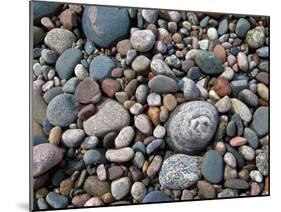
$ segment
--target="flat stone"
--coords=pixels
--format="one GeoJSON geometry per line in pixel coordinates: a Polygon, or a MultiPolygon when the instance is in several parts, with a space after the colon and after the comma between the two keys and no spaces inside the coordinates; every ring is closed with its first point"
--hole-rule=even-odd
{"type": "Polygon", "coordinates": [[[132,159],[134,155],[134,150],[132,148],[128,147],[123,147],[125,148],[115,149],[111,149],[107,150],[105,155],[107,160],[111,161],[112,162],[126,162],[132,159]]]}
{"type": "Polygon", "coordinates": [[[128,177],[124,177],[113,181],[111,184],[111,190],[112,196],[113,196],[115,200],[119,200],[126,196],[129,193],[131,185],[130,179],[128,177]]]}
{"type": "Polygon", "coordinates": [[[195,56],[195,62],[200,68],[204,73],[214,75],[220,74],[223,70],[222,64],[221,62],[214,53],[206,51],[200,50],[199,52],[198,50],[195,56]]]}
{"type": "Polygon", "coordinates": [[[268,133],[269,129],[268,124],[269,126],[269,111],[268,107],[259,107],[255,112],[253,116],[253,118],[252,125],[255,132],[257,133],[258,137],[260,137],[266,135],[268,133]]]}
{"type": "Polygon", "coordinates": [[[250,128],[245,128],[244,131],[244,135],[243,135],[247,140],[249,144],[252,148],[257,149],[259,145],[259,140],[257,135],[254,130],[253,130],[250,128]]]}
{"type": "Polygon", "coordinates": [[[176,154],[164,160],[159,175],[159,181],[161,185],[162,186],[166,188],[173,189],[184,189],[189,187],[195,184],[200,178],[200,173],[199,164],[198,160],[194,157],[182,154],[176,154]]]}
{"type": "Polygon", "coordinates": [[[146,52],[152,49],[153,46],[155,42],[155,36],[152,31],[148,30],[138,30],[133,33],[132,34],[130,40],[131,43],[133,48],[138,51],[141,52],[146,52]]]}
{"type": "Polygon", "coordinates": [[[178,88],[177,82],[173,79],[169,77],[162,75],[158,75],[153,78],[153,79],[149,81],[148,85],[151,90],[155,92],[160,94],[165,93],[173,93],[177,92],[178,88]],[[161,86],[164,84],[165,84],[165,86],[161,86]]]}
{"type": "Polygon", "coordinates": [[[191,102],[180,104],[170,115],[170,117],[165,126],[167,130],[167,136],[166,140],[169,145],[175,150],[183,153],[194,154],[201,151],[206,148],[206,147],[213,137],[216,131],[218,124],[218,115],[217,111],[215,107],[209,103],[202,101],[191,101],[191,102]]]}
{"type": "Polygon", "coordinates": [[[102,137],[108,133],[114,131],[118,131],[122,129],[124,127],[129,125],[130,119],[129,113],[124,109],[122,105],[117,102],[113,100],[107,99],[99,105],[97,106],[98,108],[98,112],[83,122],[84,129],[87,135],[94,135],[100,137],[102,137]]]}
{"type": "Polygon", "coordinates": [[[61,54],[67,49],[71,48],[71,47],[74,41],[75,43],[76,38],[74,34],[70,31],[66,29],[58,28],[54,28],[47,33],[44,40],[45,44],[51,49],[54,50],[60,54],[61,54]]]}
{"type": "Polygon", "coordinates": [[[55,192],[51,192],[46,196],[46,200],[49,205],[53,208],[55,209],[59,209],[66,208],[69,203],[68,199],[66,197],[55,192]]]}
{"type": "Polygon", "coordinates": [[[110,48],[118,42],[118,41],[123,39],[128,36],[130,24],[130,19],[128,14],[128,10],[125,8],[121,8],[106,6],[86,6],[83,13],[82,20],[82,27],[85,34],[87,38],[94,42],[98,47],[105,48],[110,48]]]}
{"type": "Polygon", "coordinates": [[[142,202],[145,203],[166,202],[172,201],[172,200],[168,195],[163,192],[159,191],[152,191],[148,193],[144,198],[142,202]]]}
{"type": "Polygon", "coordinates": [[[85,165],[96,164],[102,164],[106,163],[105,155],[105,151],[102,149],[91,149],[87,151],[86,151],[83,157],[83,162],[84,160],[85,165]]]}
{"type": "Polygon", "coordinates": [[[229,97],[228,96],[224,96],[223,98],[218,101],[215,105],[216,109],[217,107],[218,112],[223,113],[224,113],[228,112],[231,108],[231,102],[229,97]]]}
{"type": "Polygon", "coordinates": [[[119,166],[113,166],[109,168],[108,167],[107,172],[108,180],[114,180],[122,176],[123,176],[124,170],[119,166]]]}
{"type": "Polygon", "coordinates": [[[231,98],[232,108],[235,113],[239,114],[242,120],[246,122],[250,122],[252,119],[252,115],[249,109],[244,103],[239,100],[235,98],[231,98]]]}
{"type": "Polygon", "coordinates": [[[183,90],[184,96],[187,100],[191,101],[189,100],[195,100],[199,98],[200,96],[200,91],[193,80],[186,78],[184,79],[183,90]]]}
{"type": "Polygon", "coordinates": [[[158,17],[159,10],[158,12],[158,10],[144,9],[143,9],[141,13],[143,18],[144,18],[144,20],[150,23],[155,23],[158,17]]]}
{"type": "Polygon", "coordinates": [[[62,160],[63,156],[63,154],[60,148],[55,145],[47,143],[43,143],[33,147],[33,158],[32,167],[33,177],[36,177],[44,173],[49,170],[55,166],[62,160]]]}
{"type": "Polygon", "coordinates": [[[78,103],[75,99],[73,95],[69,94],[60,94],[52,99],[47,108],[47,118],[49,122],[55,126],[59,126],[63,127],[67,126],[72,123],[77,119],[77,115],[80,108],[79,104],[78,103]]]}
{"type": "Polygon", "coordinates": [[[110,192],[110,184],[106,181],[100,181],[97,176],[89,176],[86,180],[84,184],[83,188],[88,194],[92,196],[96,196],[100,198],[106,193],[110,192]]]}
{"type": "Polygon", "coordinates": [[[199,196],[204,197],[202,198],[209,199],[216,198],[216,191],[214,187],[209,183],[205,181],[202,180],[197,183],[197,184],[199,196]]]}
{"type": "Polygon", "coordinates": [[[126,127],[125,127],[120,131],[118,135],[115,139],[115,146],[116,148],[120,148],[129,146],[129,145],[133,139],[135,135],[135,133],[133,127],[129,126],[128,126],[126,127]]]}
{"type": "Polygon", "coordinates": [[[201,170],[202,174],[206,180],[212,183],[220,183],[223,178],[223,172],[224,168],[223,159],[221,155],[217,152],[213,150],[209,150],[204,156],[201,165],[201,170]]]}
{"type": "Polygon", "coordinates": [[[259,105],[259,101],[258,98],[255,93],[254,94],[251,90],[247,89],[243,89],[243,90],[239,92],[238,97],[238,99],[245,103],[246,104],[250,107],[257,107],[259,105]]]}
{"type": "Polygon", "coordinates": [[[105,78],[109,78],[111,74],[111,72],[116,66],[112,59],[106,56],[96,56],[92,61],[90,65],[90,71],[89,69],[90,76],[96,77],[97,81],[101,81],[105,79],[105,78]]]}
{"type": "Polygon", "coordinates": [[[132,69],[138,74],[141,74],[147,72],[150,65],[150,59],[143,55],[140,55],[136,57],[133,61],[131,65],[132,69]]]}
{"type": "Polygon", "coordinates": [[[224,183],[224,187],[228,188],[241,190],[245,190],[249,188],[249,184],[244,180],[240,179],[228,179],[230,180],[226,180],[224,183]]]}

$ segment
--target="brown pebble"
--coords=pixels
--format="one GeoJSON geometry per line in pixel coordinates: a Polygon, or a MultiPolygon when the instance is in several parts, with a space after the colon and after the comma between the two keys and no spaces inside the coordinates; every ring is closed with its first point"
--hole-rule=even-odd
{"type": "Polygon", "coordinates": [[[148,116],[154,125],[156,126],[160,124],[160,108],[158,107],[149,107],[148,112],[148,116]]]}
{"type": "Polygon", "coordinates": [[[63,195],[68,195],[73,187],[73,181],[69,178],[64,180],[60,183],[60,193],[63,195]]]}
{"type": "Polygon", "coordinates": [[[41,125],[34,121],[32,123],[32,134],[35,135],[41,136],[45,136],[45,134],[44,133],[41,125]]]}
{"type": "Polygon", "coordinates": [[[167,110],[171,112],[172,111],[174,110],[177,105],[177,101],[174,95],[170,94],[166,94],[168,95],[164,96],[163,100],[163,104],[167,110]]]}
{"type": "Polygon", "coordinates": [[[235,147],[243,145],[247,143],[247,139],[243,137],[235,136],[237,137],[232,138],[229,143],[230,143],[230,145],[235,147]]]}
{"type": "Polygon", "coordinates": [[[182,67],[181,67],[184,72],[187,72],[190,68],[195,66],[195,65],[194,61],[190,59],[186,59],[186,60],[182,62],[182,67]]]}
{"type": "Polygon", "coordinates": [[[181,43],[182,41],[182,37],[180,33],[174,33],[172,37],[172,40],[176,43],[181,43]]]}
{"type": "Polygon", "coordinates": [[[222,142],[217,142],[216,144],[215,142],[214,149],[222,155],[226,152],[226,147],[224,143],[222,142]]]}
{"type": "Polygon", "coordinates": [[[133,96],[135,93],[135,91],[138,85],[138,83],[137,79],[134,79],[130,81],[127,85],[124,90],[127,94],[129,98],[133,96]]]}
{"type": "Polygon", "coordinates": [[[156,76],[153,72],[149,72],[148,75],[148,80],[154,79],[152,78],[156,76]]]}
{"type": "Polygon", "coordinates": [[[181,200],[192,200],[193,199],[193,195],[189,190],[185,189],[184,189],[182,192],[181,200]]]}
{"type": "Polygon", "coordinates": [[[261,72],[257,74],[256,78],[258,81],[263,83],[264,84],[268,85],[269,81],[269,76],[267,72],[261,72]]]}
{"type": "Polygon", "coordinates": [[[71,202],[74,206],[79,207],[83,207],[85,204],[91,197],[89,194],[85,193],[83,194],[77,195],[72,198],[71,202]]]}
{"type": "Polygon", "coordinates": [[[121,68],[114,68],[111,73],[111,76],[114,78],[118,78],[122,77],[123,73],[123,69],[121,68]]]}
{"type": "Polygon", "coordinates": [[[123,104],[124,108],[128,109],[132,107],[136,102],[131,100],[126,100],[123,104]]]}
{"type": "Polygon", "coordinates": [[[137,181],[141,180],[143,177],[143,175],[141,171],[135,166],[131,166],[129,170],[130,170],[130,174],[134,182],[137,181]]]}
{"type": "Polygon", "coordinates": [[[98,197],[93,197],[89,199],[84,205],[85,207],[98,206],[104,205],[103,201],[98,197]]]}
{"type": "Polygon", "coordinates": [[[249,180],[249,171],[245,169],[242,169],[238,174],[239,178],[247,181],[249,180]]]}
{"type": "Polygon", "coordinates": [[[132,49],[132,47],[129,39],[124,39],[126,40],[122,40],[117,43],[117,50],[122,56],[126,56],[128,51],[132,49]]]}
{"type": "Polygon", "coordinates": [[[158,30],[156,26],[154,26],[156,25],[151,23],[149,24],[148,24],[146,28],[151,31],[152,31],[156,38],[158,35],[158,30]]]}
{"type": "Polygon", "coordinates": [[[91,116],[96,112],[96,108],[93,104],[89,104],[85,106],[79,111],[78,116],[78,118],[84,121],[85,120],[89,118],[91,116]]]}
{"type": "Polygon", "coordinates": [[[108,167],[107,172],[108,180],[110,180],[111,181],[120,177],[123,176],[124,170],[119,166],[113,166],[109,168],[108,167]]]}
{"type": "Polygon", "coordinates": [[[151,177],[155,176],[160,169],[160,168],[162,164],[162,157],[158,155],[156,155],[151,162],[148,167],[146,171],[147,176],[151,177]]]}
{"type": "Polygon", "coordinates": [[[230,95],[231,91],[231,88],[230,84],[227,79],[223,77],[220,77],[216,79],[214,85],[214,89],[217,94],[221,97],[225,96],[230,95]]]}
{"type": "Polygon", "coordinates": [[[198,192],[199,196],[200,196],[207,199],[215,198],[216,196],[216,191],[214,187],[209,183],[206,181],[202,180],[197,183],[198,192]]]}
{"type": "Polygon", "coordinates": [[[55,26],[51,19],[48,17],[43,17],[41,20],[41,24],[49,30],[53,29],[54,27],[55,29],[55,26]]]}
{"type": "Polygon", "coordinates": [[[42,198],[44,198],[48,193],[48,189],[44,187],[41,188],[36,191],[36,197],[37,199],[42,198]]]}
{"type": "Polygon", "coordinates": [[[104,194],[103,194],[101,199],[102,199],[103,202],[108,204],[112,203],[114,199],[113,198],[112,194],[109,192],[104,194]]]}
{"type": "Polygon", "coordinates": [[[59,16],[60,21],[63,26],[67,29],[71,30],[76,27],[77,27],[77,18],[76,14],[71,11],[70,9],[67,9],[63,11],[59,16]]]}
{"type": "Polygon", "coordinates": [[[115,93],[119,91],[121,88],[120,82],[116,80],[112,79],[105,79],[104,81],[103,79],[101,86],[102,90],[106,95],[110,97],[114,97],[115,93]]]}
{"type": "Polygon", "coordinates": [[[221,61],[223,64],[226,60],[226,53],[224,47],[223,47],[220,45],[216,45],[214,49],[213,48],[213,52],[221,61]]]}
{"type": "Polygon", "coordinates": [[[146,173],[147,169],[149,165],[149,162],[146,160],[143,165],[142,170],[143,173],[146,173]]]}
{"type": "Polygon", "coordinates": [[[60,143],[62,132],[61,128],[58,126],[54,127],[53,127],[50,132],[49,137],[49,141],[51,144],[58,145],[60,143]]]}
{"type": "Polygon", "coordinates": [[[269,176],[265,177],[264,187],[264,191],[268,192],[269,190],[269,177],[267,177],[269,176]]]}

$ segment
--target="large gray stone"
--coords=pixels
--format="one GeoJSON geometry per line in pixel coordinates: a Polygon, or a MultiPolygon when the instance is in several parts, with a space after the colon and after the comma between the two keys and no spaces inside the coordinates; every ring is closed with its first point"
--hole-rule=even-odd
{"type": "Polygon", "coordinates": [[[215,107],[211,104],[207,102],[203,101],[190,101],[192,102],[185,103],[178,106],[171,115],[165,126],[167,130],[167,142],[175,151],[190,154],[195,154],[205,149],[206,147],[213,137],[216,131],[219,120],[218,113],[215,107]]]}
{"type": "Polygon", "coordinates": [[[86,36],[91,40],[99,47],[106,48],[110,48],[119,41],[127,37],[129,32],[130,23],[130,19],[128,15],[128,12],[126,8],[122,8],[103,6],[86,6],[84,10],[82,20],[82,24],[83,30],[86,36]]]}

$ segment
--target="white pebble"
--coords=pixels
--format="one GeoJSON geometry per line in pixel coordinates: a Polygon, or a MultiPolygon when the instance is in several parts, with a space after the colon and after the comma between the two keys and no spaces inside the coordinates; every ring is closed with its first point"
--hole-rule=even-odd
{"type": "Polygon", "coordinates": [[[166,132],[166,131],[165,127],[161,126],[162,125],[157,125],[153,132],[153,135],[157,138],[163,138],[165,136],[166,132]]]}
{"type": "Polygon", "coordinates": [[[214,40],[218,38],[218,33],[216,29],[212,27],[208,29],[207,34],[207,35],[210,40],[214,40]]]}

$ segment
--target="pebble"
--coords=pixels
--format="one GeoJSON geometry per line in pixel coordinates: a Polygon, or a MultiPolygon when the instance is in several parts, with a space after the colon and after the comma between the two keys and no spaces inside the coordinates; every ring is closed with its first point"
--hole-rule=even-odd
{"type": "Polygon", "coordinates": [[[212,27],[210,27],[207,31],[207,35],[210,40],[214,40],[218,38],[218,33],[216,29],[212,27]]]}
{"type": "Polygon", "coordinates": [[[141,169],[144,163],[145,159],[145,158],[142,152],[136,152],[132,161],[132,162],[137,168],[141,169]]]}
{"type": "Polygon", "coordinates": [[[201,50],[207,50],[209,45],[209,40],[207,39],[203,39],[205,40],[200,40],[198,43],[200,47],[201,50]]]}
{"type": "Polygon", "coordinates": [[[118,135],[115,139],[115,147],[119,149],[120,148],[129,146],[129,145],[133,139],[135,135],[134,129],[130,126],[129,126],[122,128],[118,135]]]}
{"type": "Polygon", "coordinates": [[[228,152],[226,154],[225,152],[224,158],[224,162],[228,165],[233,168],[236,168],[236,160],[232,153],[228,152]]]}
{"type": "Polygon", "coordinates": [[[37,45],[42,43],[43,41],[45,36],[45,32],[39,27],[35,26],[32,27],[33,31],[33,46],[37,46],[37,45]]]}
{"type": "Polygon", "coordinates": [[[134,150],[134,151],[139,152],[143,152],[141,153],[145,154],[145,146],[143,142],[139,141],[135,143],[132,147],[134,150]]]}
{"type": "Polygon", "coordinates": [[[62,135],[62,141],[64,145],[70,148],[74,147],[75,148],[79,146],[83,139],[85,135],[84,131],[81,129],[67,129],[62,135]]]}
{"type": "Polygon", "coordinates": [[[256,52],[258,55],[259,56],[264,58],[268,58],[269,56],[269,47],[265,46],[263,47],[262,47],[256,50],[256,52]]]}
{"type": "Polygon", "coordinates": [[[128,112],[124,109],[122,105],[117,102],[113,100],[107,99],[99,105],[98,106],[98,112],[83,122],[84,129],[87,135],[94,135],[98,137],[101,137],[112,131],[117,131],[121,130],[124,126],[128,126],[130,121],[130,117],[128,112]]]}
{"type": "Polygon", "coordinates": [[[237,190],[227,188],[223,190],[221,191],[223,192],[218,193],[218,198],[229,198],[238,197],[238,193],[237,190]]]}
{"type": "Polygon", "coordinates": [[[137,202],[141,202],[144,198],[147,192],[146,186],[141,182],[136,182],[132,185],[131,190],[131,194],[135,201],[136,200],[137,202]]]}
{"type": "Polygon", "coordinates": [[[107,150],[105,155],[107,160],[111,161],[112,162],[126,162],[132,159],[134,155],[134,150],[132,148],[128,147],[124,147],[124,148],[117,149],[113,149],[107,150]]]}
{"type": "Polygon", "coordinates": [[[214,75],[220,74],[223,70],[223,68],[220,60],[214,53],[206,51],[200,50],[195,54],[195,62],[200,68],[204,73],[214,75]]]}
{"type": "Polygon", "coordinates": [[[98,56],[94,58],[90,64],[90,68],[89,70],[90,76],[95,77],[99,82],[104,80],[105,79],[110,77],[111,73],[111,72],[116,66],[112,59],[106,56],[98,56]]]}
{"type": "MultiPolygon", "coordinates": [[[[169,56],[165,58],[165,63],[172,67],[176,68],[180,68],[181,67],[181,63],[179,59],[176,55],[172,54],[174,55],[169,56]]],[[[174,40],[174,35],[173,37],[174,40]]],[[[175,35],[177,34],[173,34],[175,35]]]]}
{"type": "Polygon", "coordinates": [[[240,179],[228,179],[230,180],[226,180],[224,183],[224,187],[227,188],[242,190],[245,190],[249,188],[249,184],[244,180],[240,179]]]}
{"type": "Polygon", "coordinates": [[[166,128],[160,125],[157,125],[153,131],[153,135],[157,138],[163,138],[165,136],[166,132],[166,128]]]}
{"type": "Polygon", "coordinates": [[[128,51],[132,49],[132,47],[129,39],[124,39],[126,40],[122,40],[118,42],[116,46],[117,50],[122,56],[126,56],[128,51]]]}
{"type": "Polygon", "coordinates": [[[101,198],[104,194],[110,192],[110,184],[106,181],[100,181],[97,176],[89,176],[85,181],[83,188],[88,194],[92,196],[101,198]]]}
{"type": "Polygon", "coordinates": [[[121,90],[121,86],[119,82],[119,81],[112,79],[106,79],[102,81],[101,87],[103,91],[106,95],[110,97],[114,97],[116,92],[119,92],[117,91],[121,90]]]}
{"type": "Polygon", "coordinates": [[[91,149],[87,151],[86,151],[83,157],[83,162],[84,160],[85,165],[88,165],[100,163],[105,163],[106,161],[105,157],[104,153],[105,154],[103,149],[91,149]]]}
{"type": "Polygon", "coordinates": [[[155,42],[155,36],[152,31],[148,30],[138,30],[134,32],[133,32],[130,38],[130,40],[132,47],[136,50],[140,52],[146,52],[152,49],[153,46],[155,42]]]}
{"type": "Polygon", "coordinates": [[[246,41],[250,48],[255,49],[260,48],[264,43],[266,38],[265,37],[264,28],[260,27],[256,27],[256,28],[249,30],[246,35],[246,41]]]}
{"type": "Polygon", "coordinates": [[[177,104],[177,101],[174,95],[170,94],[168,94],[164,96],[163,100],[163,104],[166,109],[171,112],[172,111],[176,108],[177,104]]]}
{"type": "Polygon", "coordinates": [[[108,167],[107,172],[108,180],[114,180],[121,177],[122,175],[123,177],[124,170],[119,166],[113,166],[109,168],[108,167]]]}
{"type": "Polygon", "coordinates": [[[255,93],[254,94],[251,90],[247,89],[243,89],[243,90],[239,92],[238,97],[238,99],[242,101],[250,107],[257,107],[259,105],[259,101],[258,98],[255,93]]]}
{"type": "Polygon", "coordinates": [[[102,6],[85,6],[82,18],[82,23],[83,31],[88,38],[95,43],[98,47],[105,48],[110,48],[120,40],[123,38],[128,36],[130,24],[130,19],[128,13],[128,8],[122,8],[102,6]]]}
{"type": "Polygon", "coordinates": [[[175,75],[170,68],[163,60],[159,59],[155,59],[151,61],[150,67],[153,73],[155,73],[157,75],[165,75],[172,78],[175,78],[175,75]]]}
{"type": "Polygon", "coordinates": [[[242,120],[248,123],[249,122],[252,120],[252,115],[248,107],[241,101],[235,98],[231,98],[232,108],[235,113],[239,114],[242,120]]]}
{"type": "Polygon", "coordinates": [[[138,85],[138,81],[136,79],[132,79],[127,85],[124,90],[127,94],[129,96],[127,97],[132,97],[134,95],[135,91],[136,90],[138,85]]]}
{"type": "Polygon", "coordinates": [[[230,145],[234,146],[235,147],[243,145],[247,143],[247,139],[243,137],[241,137],[237,136],[233,138],[229,141],[230,145]]]}
{"type": "Polygon", "coordinates": [[[219,76],[221,76],[229,80],[229,81],[233,79],[234,75],[234,71],[229,67],[225,67],[225,68],[224,72],[219,76]]]}
{"type": "Polygon", "coordinates": [[[143,111],[143,105],[139,103],[136,103],[129,108],[131,109],[129,109],[132,114],[137,115],[141,114],[143,111]]]}
{"type": "Polygon", "coordinates": [[[77,118],[78,110],[79,112],[80,107],[72,94],[60,94],[53,98],[48,105],[47,110],[47,116],[48,120],[52,125],[64,127],[69,125],[74,122],[77,118]],[[63,107],[60,106],[63,105],[63,107]]]}
{"type": "Polygon", "coordinates": [[[239,80],[235,80],[231,81],[230,85],[231,84],[232,91],[232,95],[236,97],[239,93],[241,91],[244,89],[247,89],[248,87],[248,83],[246,79],[243,79],[239,80]]]}
{"type": "Polygon", "coordinates": [[[222,77],[219,77],[215,80],[214,85],[214,89],[215,91],[220,97],[229,96],[231,92],[231,88],[230,84],[226,78],[222,77]]]}
{"type": "Polygon", "coordinates": [[[148,203],[159,202],[159,203],[164,202],[169,202],[173,200],[168,196],[168,195],[163,192],[159,191],[152,191],[148,193],[144,198],[142,202],[144,203],[148,203]]]}
{"type": "Polygon", "coordinates": [[[218,124],[218,115],[217,111],[215,107],[209,103],[202,101],[193,101],[179,105],[175,110],[174,110],[165,126],[167,130],[167,143],[175,150],[180,152],[185,153],[193,154],[204,149],[213,137],[216,131],[218,124]],[[196,126],[196,133],[191,133],[191,129],[194,129],[196,126]]]}
{"type": "Polygon", "coordinates": [[[201,170],[202,174],[206,180],[212,183],[220,183],[223,178],[223,171],[224,167],[223,160],[222,156],[217,152],[213,150],[209,150],[204,156],[201,165],[201,170]]]}
{"type": "Polygon", "coordinates": [[[135,126],[138,130],[147,135],[151,135],[152,133],[152,125],[147,115],[143,114],[141,114],[137,116],[136,117],[134,121],[135,126]]]}
{"type": "Polygon", "coordinates": [[[268,102],[269,98],[269,90],[267,86],[266,86],[262,83],[258,83],[257,86],[257,92],[260,97],[267,102],[268,102]]]}
{"type": "Polygon", "coordinates": [[[269,172],[268,156],[268,153],[266,152],[263,152],[259,153],[256,157],[256,166],[260,172],[263,176],[267,176],[269,172]]]}
{"type": "Polygon", "coordinates": [[[250,161],[254,159],[255,157],[255,153],[254,149],[246,145],[243,145],[239,147],[239,152],[243,157],[245,160],[250,161]]]}
{"type": "Polygon", "coordinates": [[[150,93],[147,97],[147,102],[149,106],[161,106],[161,96],[159,94],[155,93],[150,93]]]}
{"type": "Polygon", "coordinates": [[[69,93],[73,94],[74,93],[77,86],[80,82],[80,81],[77,77],[73,77],[71,78],[64,84],[63,88],[62,88],[65,93],[69,93]]]}
{"type": "Polygon", "coordinates": [[[80,194],[73,197],[71,202],[74,206],[79,207],[83,207],[85,204],[91,197],[89,194],[85,193],[84,194],[80,194]]]}
{"type": "Polygon", "coordinates": [[[45,93],[43,96],[43,97],[46,102],[47,103],[48,103],[56,96],[60,94],[64,94],[63,93],[62,87],[53,87],[51,88],[47,91],[45,93]]]}
{"type": "Polygon", "coordinates": [[[223,34],[227,33],[228,29],[228,19],[226,18],[224,19],[221,20],[223,21],[220,21],[218,28],[218,33],[219,35],[223,35],[223,34]]]}
{"type": "Polygon", "coordinates": [[[33,107],[32,116],[34,121],[41,124],[46,117],[46,113],[47,105],[45,101],[41,95],[36,92],[33,92],[32,99],[32,109],[33,107]]]}
{"type": "Polygon", "coordinates": [[[183,90],[184,96],[186,99],[187,100],[195,100],[199,98],[200,96],[200,91],[193,80],[186,78],[184,79],[183,90]]]}
{"type": "Polygon", "coordinates": [[[146,149],[146,153],[149,155],[159,148],[162,144],[163,143],[163,139],[156,139],[154,140],[147,145],[146,149]]]}
{"type": "Polygon", "coordinates": [[[86,150],[95,148],[95,146],[96,148],[99,142],[99,139],[95,136],[89,136],[85,138],[81,145],[82,148],[86,150]]]}
{"type": "Polygon", "coordinates": [[[228,96],[224,96],[223,98],[218,101],[215,105],[216,109],[217,107],[218,112],[223,113],[224,113],[228,112],[231,108],[231,101],[229,97],[228,96]]]}
{"type": "MultiPolygon", "coordinates": [[[[159,171],[161,167],[163,159],[162,158],[160,155],[155,155],[151,162],[150,163],[147,168],[146,171],[147,176],[152,177],[154,177],[159,171]]],[[[148,161],[146,161],[143,166],[143,171],[144,169],[145,163],[148,161]]]]}
{"type": "Polygon", "coordinates": [[[44,144],[40,144],[33,147],[33,158],[32,167],[33,177],[36,177],[44,173],[49,170],[55,166],[62,160],[63,154],[60,148],[59,148],[55,145],[47,143],[42,143],[44,144]]]}
{"type": "Polygon", "coordinates": [[[122,178],[115,180],[111,183],[111,188],[112,196],[113,196],[115,200],[119,200],[123,198],[130,192],[131,182],[129,178],[127,177],[122,177],[122,178]]]}
{"type": "Polygon", "coordinates": [[[93,104],[89,104],[85,106],[79,111],[78,116],[79,119],[84,121],[85,120],[87,119],[95,113],[96,109],[94,105],[93,104]]]}
{"type": "Polygon", "coordinates": [[[86,70],[82,64],[77,64],[75,67],[74,72],[76,77],[80,80],[82,80],[89,76],[89,74],[87,70],[86,70]]]}
{"type": "Polygon", "coordinates": [[[40,210],[49,209],[49,207],[45,199],[43,198],[39,198],[37,201],[37,205],[40,210]]]}
{"type": "Polygon", "coordinates": [[[47,196],[46,195],[46,200],[49,205],[53,208],[58,209],[62,208],[66,208],[69,203],[68,199],[66,197],[55,192],[49,192],[47,196]]]}
{"type": "Polygon", "coordinates": [[[126,56],[126,60],[125,60],[127,65],[130,65],[133,60],[137,55],[137,51],[134,49],[132,49],[128,51],[126,56]]]}
{"type": "Polygon", "coordinates": [[[241,71],[246,72],[247,72],[249,68],[248,59],[245,53],[241,52],[239,52],[237,56],[237,59],[238,65],[241,71]]]}
{"type": "Polygon", "coordinates": [[[268,122],[269,118],[269,111],[268,107],[259,107],[255,112],[253,116],[252,126],[255,132],[257,133],[258,137],[259,137],[263,136],[267,134],[269,130],[268,122]]]}
{"type": "Polygon", "coordinates": [[[209,183],[205,181],[201,180],[202,181],[198,181],[197,185],[198,189],[198,192],[199,196],[203,197],[205,199],[209,199],[216,198],[216,191],[214,187],[209,183]]]}
{"type": "Polygon", "coordinates": [[[145,21],[151,23],[155,23],[158,17],[159,10],[158,12],[158,10],[144,9],[143,9],[141,13],[143,18],[144,18],[145,21]]]}
{"type": "Polygon", "coordinates": [[[71,47],[74,41],[75,43],[76,38],[74,34],[70,31],[66,29],[58,28],[54,28],[47,33],[44,39],[44,43],[51,49],[61,54],[67,49],[71,48],[71,47]]]}
{"type": "Polygon", "coordinates": [[[131,65],[132,69],[138,74],[142,74],[146,72],[148,69],[150,65],[150,59],[143,55],[140,55],[136,57],[133,61],[131,65]]]}
{"type": "Polygon", "coordinates": [[[66,196],[69,195],[70,192],[73,187],[73,180],[72,182],[71,178],[66,178],[68,179],[64,179],[60,184],[60,185],[59,189],[61,194],[66,196]]]}
{"type": "Polygon", "coordinates": [[[260,82],[261,82],[266,85],[268,85],[269,81],[269,74],[266,72],[261,72],[257,74],[256,79],[260,82]]]}
{"type": "Polygon", "coordinates": [[[250,173],[250,175],[251,179],[255,181],[255,182],[262,183],[263,181],[263,175],[257,170],[252,170],[250,173]]]}
{"type": "Polygon", "coordinates": [[[107,175],[106,170],[104,166],[104,164],[100,164],[97,168],[96,173],[97,171],[97,176],[100,181],[103,181],[107,179],[107,175]]]}
{"type": "Polygon", "coordinates": [[[226,144],[226,148],[228,152],[232,153],[236,160],[238,169],[241,169],[245,164],[245,162],[243,158],[239,152],[233,147],[228,144],[226,144]]]}
{"type": "Polygon", "coordinates": [[[184,189],[189,187],[195,184],[199,180],[201,175],[200,173],[199,164],[198,160],[194,157],[182,154],[175,154],[170,157],[164,160],[159,175],[159,181],[161,185],[165,188],[174,189],[184,189]]]}
{"type": "Polygon", "coordinates": [[[138,86],[136,90],[135,95],[136,98],[138,103],[143,104],[145,104],[147,101],[147,97],[150,91],[148,86],[146,84],[142,84],[138,86]]]}
{"type": "Polygon", "coordinates": [[[247,139],[248,143],[252,148],[257,149],[259,145],[259,141],[258,137],[254,131],[255,130],[253,130],[250,128],[246,128],[244,129],[244,133],[243,137],[245,137],[247,139]]]}
{"type": "Polygon", "coordinates": [[[177,92],[178,88],[178,86],[175,80],[169,77],[162,75],[158,75],[153,78],[153,79],[149,81],[148,85],[151,90],[159,94],[168,93],[173,93],[177,92]],[[165,86],[161,86],[164,84],[165,84],[165,86]]]}
{"type": "Polygon", "coordinates": [[[247,19],[243,18],[240,18],[237,23],[236,25],[235,32],[238,37],[243,38],[245,37],[246,33],[250,30],[251,26],[247,19]]]}
{"type": "Polygon", "coordinates": [[[43,49],[41,52],[41,56],[44,61],[50,64],[54,64],[57,60],[59,55],[58,54],[56,51],[51,50],[47,49],[43,49]]]}
{"type": "Polygon", "coordinates": [[[85,52],[89,55],[91,55],[96,49],[95,45],[94,44],[91,40],[87,40],[84,46],[85,52]]]}

